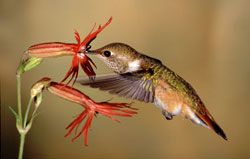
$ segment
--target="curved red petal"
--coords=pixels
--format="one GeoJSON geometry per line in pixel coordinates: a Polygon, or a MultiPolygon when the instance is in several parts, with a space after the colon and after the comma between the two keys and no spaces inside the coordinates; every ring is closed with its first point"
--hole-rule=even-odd
{"type": "Polygon", "coordinates": [[[83,70],[87,75],[87,76],[92,77],[90,76],[95,76],[96,74],[93,69],[91,65],[92,62],[93,64],[92,60],[91,63],[89,62],[90,60],[86,54],[83,59],[82,57],[80,60],[80,64],[83,70]]]}
{"type": "Polygon", "coordinates": [[[85,119],[88,114],[87,110],[84,111],[72,122],[65,128],[70,130],[65,135],[64,137],[66,137],[70,135],[71,133],[75,128],[76,126],[77,128],[80,123],[81,125],[81,122],[85,119]]]}
{"type": "Polygon", "coordinates": [[[79,33],[75,30],[75,32],[74,33],[77,44],[80,44],[81,42],[79,33]]]}
{"type": "Polygon", "coordinates": [[[81,45],[82,46],[80,47],[85,46],[91,42],[94,38],[96,38],[97,35],[107,26],[111,23],[112,19],[112,17],[110,17],[110,19],[106,22],[107,23],[102,26],[99,26],[97,30],[95,32],[91,33],[86,37],[85,38],[82,42],[81,45]]]}
{"type": "Polygon", "coordinates": [[[79,64],[79,59],[77,55],[74,55],[73,60],[72,58],[72,63],[70,68],[61,82],[62,82],[66,81],[69,77],[70,75],[71,77],[69,81],[68,81],[66,85],[68,85],[73,79],[73,84],[74,84],[78,76],[79,64]]]}

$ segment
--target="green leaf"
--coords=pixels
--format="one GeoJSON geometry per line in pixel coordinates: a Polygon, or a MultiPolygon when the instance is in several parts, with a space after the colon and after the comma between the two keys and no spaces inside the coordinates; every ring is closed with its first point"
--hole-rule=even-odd
{"type": "Polygon", "coordinates": [[[12,107],[9,107],[9,108],[14,115],[17,120],[19,117],[18,115],[12,107]]]}

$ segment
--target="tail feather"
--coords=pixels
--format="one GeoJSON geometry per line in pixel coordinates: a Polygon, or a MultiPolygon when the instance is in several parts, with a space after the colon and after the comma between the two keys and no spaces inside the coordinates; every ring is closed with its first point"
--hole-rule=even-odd
{"type": "Polygon", "coordinates": [[[217,134],[223,138],[223,139],[228,140],[226,135],[222,129],[215,121],[210,114],[206,114],[202,115],[201,114],[196,114],[198,118],[199,117],[202,122],[206,124],[209,128],[213,129],[217,134]]]}

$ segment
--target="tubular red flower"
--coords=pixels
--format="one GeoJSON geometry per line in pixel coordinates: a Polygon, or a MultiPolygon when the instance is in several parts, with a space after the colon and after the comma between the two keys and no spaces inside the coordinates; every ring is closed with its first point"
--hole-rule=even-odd
{"type": "Polygon", "coordinates": [[[93,119],[96,114],[99,114],[107,117],[115,121],[119,122],[120,121],[113,117],[115,116],[130,117],[137,113],[135,108],[130,107],[130,104],[126,103],[113,103],[103,102],[97,103],[80,91],[74,88],[61,83],[54,82],[50,82],[49,86],[47,88],[50,92],[62,98],[70,101],[79,104],[85,108],[85,110],[74,119],[66,128],[68,131],[65,137],[69,136],[72,132],[74,129],[75,131],[75,135],[72,139],[72,142],[73,141],[78,138],[82,133],[84,137],[84,144],[87,145],[87,143],[88,131],[91,125],[93,119]],[[87,120],[80,131],[78,131],[78,128],[85,119],[87,120]]]}
{"type": "Polygon", "coordinates": [[[91,78],[94,78],[96,74],[95,73],[92,66],[96,67],[96,66],[90,58],[85,54],[90,48],[90,44],[104,28],[110,24],[112,20],[112,16],[107,22],[107,23],[102,26],[100,25],[97,30],[93,32],[95,25],[94,26],[91,31],[84,39],[81,43],[81,41],[79,33],[76,30],[74,34],[77,43],[76,44],[68,43],[55,42],[47,43],[43,43],[35,45],[29,47],[28,52],[29,56],[33,57],[42,58],[56,57],[60,56],[71,55],[73,56],[72,63],[70,68],[66,74],[62,81],[63,82],[69,78],[70,76],[70,78],[67,84],[71,82],[73,79],[73,83],[74,85],[76,79],[78,76],[79,65],[81,65],[82,70],[86,73],[85,74],[91,78]]]}
{"type": "Polygon", "coordinates": [[[45,58],[54,57],[69,55],[74,55],[77,46],[74,44],[66,43],[56,42],[52,42],[50,43],[44,43],[33,45],[32,46],[28,48],[28,52],[31,57],[45,58]]]}

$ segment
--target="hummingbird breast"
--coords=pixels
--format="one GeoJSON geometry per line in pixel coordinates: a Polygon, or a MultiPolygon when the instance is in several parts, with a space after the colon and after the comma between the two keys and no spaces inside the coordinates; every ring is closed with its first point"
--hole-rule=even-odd
{"type": "Polygon", "coordinates": [[[180,114],[183,108],[185,102],[176,91],[172,90],[172,89],[165,81],[161,80],[159,80],[158,83],[155,88],[155,104],[159,106],[162,110],[167,112],[169,114],[173,116],[178,115],[180,114]]]}
{"type": "Polygon", "coordinates": [[[193,123],[207,127],[202,120],[199,119],[199,117],[197,117],[194,111],[190,105],[190,100],[182,94],[181,94],[170,86],[163,80],[159,80],[158,84],[155,88],[155,104],[160,107],[161,110],[162,108],[163,116],[164,114],[166,118],[168,118],[172,119],[172,116],[181,115],[186,118],[191,120],[193,123]]]}
{"type": "Polygon", "coordinates": [[[193,88],[183,79],[172,71],[166,67],[162,65],[157,69],[155,69],[155,78],[157,79],[155,83],[155,100],[154,104],[158,106],[162,111],[166,118],[168,118],[172,119],[172,116],[181,115],[186,118],[199,125],[201,125],[205,126],[203,122],[195,115],[195,111],[199,111],[204,106],[200,105],[196,105],[201,102],[202,103],[200,99],[193,88]]]}

